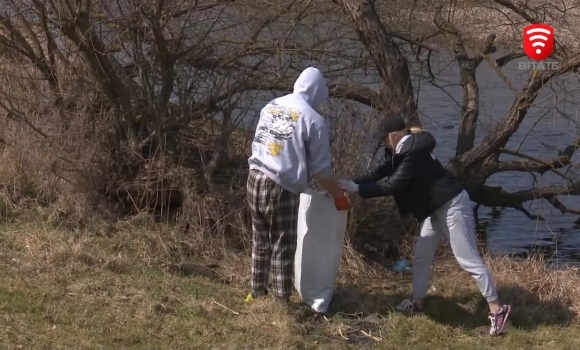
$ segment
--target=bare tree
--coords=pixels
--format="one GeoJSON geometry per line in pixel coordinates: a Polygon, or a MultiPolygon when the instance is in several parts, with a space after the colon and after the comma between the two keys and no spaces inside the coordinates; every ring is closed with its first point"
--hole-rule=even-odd
{"type": "MultiPolygon", "coordinates": [[[[463,98],[457,144],[456,157],[449,163],[449,168],[466,183],[473,200],[482,205],[512,207],[520,210],[530,217],[536,217],[525,210],[522,203],[543,197],[564,213],[569,212],[580,213],[577,209],[568,209],[557,199],[557,195],[578,194],[580,189],[572,171],[562,176],[568,183],[560,186],[551,186],[513,193],[508,193],[501,188],[486,185],[487,178],[499,172],[512,171],[543,173],[551,171],[561,174],[556,170],[571,165],[571,159],[578,146],[578,141],[561,151],[555,159],[545,160],[513,150],[505,149],[506,144],[518,129],[538,94],[552,79],[579,70],[580,60],[571,47],[558,42],[554,57],[559,61],[558,69],[537,71],[532,74],[522,90],[514,91],[516,96],[508,113],[483,138],[479,145],[475,144],[475,133],[480,110],[478,85],[475,75],[477,66],[486,59],[513,90],[514,89],[500,69],[510,60],[524,56],[520,50],[492,62],[489,55],[496,51],[496,33],[488,31],[487,37],[480,44],[474,45],[466,40],[470,35],[452,22],[458,22],[456,11],[459,6],[456,1],[444,6],[435,2],[423,6],[424,13],[432,9],[435,33],[412,39],[400,28],[390,28],[381,20],[373,1],[342,0],[335,2],[349,14],[362,42],[364,42],[376,66],[391,72],[398,72],[397,76],[381,75],[381,96],[389,96],[382,91],[402,89],[407,92],[404,99],[391,98],[383,102],[401,106],[400,101],[412,101],[409,76],[397,49],[393,39],[401,38],[419,48],[425,37],[443,37],[445,42],[449,43],[460,70],[463,98]],[[499,161],[500,154],[517,155],[525,160],[499,161]],[[473,53],[469,53],[471,46],[475,46],[473,53]]],[[[496,6],[487,2],[483,8],[487,13],[506,15],[511,22],[509,27],[511,31],[521,32],[521,22],[533,23],[552,20],[558,28],[573,27],[565,19],[567,13],[570,17],[575,8],[564,3],[562,9],[548,2],[524,5],[498,0],[496,6]]],[[[474,25],[476,19],[463,22],[464,27],[474,25]]],[[[412,13],[416,8],[413,4],[408,11],[412,13]]],[[[467,12],[470,5],[462,4],[467,12]]],[[[512,45],[519,41],[507,40],[512,45]]]]}
{"type": "MultiPolygon", "coordinates": [[[[311,1],[217,1],[203,2],[183,0],[127,1],[20,0],[8,3],[0,17],[0,43],[3,53],[3,86],[0,90],[0,105],[9,121],[25,126],[46,141],[41,145],[52,148],[63,139],[64,125],[76,124],[83,128],[83,136],[72,141],[87,140],[84,144],[99,143],[101,149],[94,152],[107,168],[103,173],[107,183],[105,194],[115,197],[130,183],[139,182],[136,177],[147,170],[149,159],[160,154],[180,154],[184,144],[195,142],[188,135],[198,136],[212,120],[221,119],[220,131],[212,142],[212,158],[202,160],[207,179],[211,179],[216,169],[228,164],[230,135],[253,111],[257,99],[263,102],[275,91],[290,91],[297,74],[308,64],[336,67],[327,71],[332,96],[375,106],[380,99],[374,90],[352,81],[332,82],[337,76],[358,76],[366,64],[366,58],[361,56],[362,48],[331,4],[311,1]],[[53,119],[53,115],[58,115],[58,124],[53,119]]],[[[81,164],[75,152],[84,147],[73,141],[55,159],[59,169],[81,164]]]]}
{"type": "MultiPolygon", "coordinates": [[[[515,46],[524,23],[551,20],[559,28],[573,32],[578,26],[570,17],[577,10],[565,3],[555,5],[549,1],[521,4],[508,1],[437,2],[400,1],[393,7],[367,0],[299,1],[223,0],[209,1],[169,0],[116,2],[107,0],[21,0],[10,2],[0,15],[0,42],[5,83],[0,88],[0,105],[9,121],[24,126],[52,144],[62,136],[62,131],[38,116],[49,112],[58,115],[63,124],[91,125],[84,135],[90,139],[107,131],[102,146],[116,187],[109,186],[109,194],[118,190],[119,183],[135,177],[136,170],[155,154],[177,154],[187,135],[197,135],[216,118],[220,120],[220,131],[211,142],[214,152],[206,167],[208,179],[237,152],[244,154],[244,149],[229,149],[232,133],[256,114],[256,107],[277,94],[290,91],[297,74],[308,65],[321,66],[329,80],[332,98],[342,105],[366,109],[366,114],[392,112],[404,114],[412,125],[420,123],[411,65],[417,62],[427,67],[427,79],[435,84],[437,77],[429,66],[432,52],[450,49],[460,70],[463,97],[458,128],[456,156],[448,166],[467,186],[473,200],[483,205],[514,207],[527,213],[522,203],[542,197],[564,212],[579,212],[563,205],[557,198],[560,194],[578,194],[579,188],[572,172],[557,169],[569,168],[577,143],[561,151],[555,159],[547,160],[506,148],[542,89],[555,78],[579,70],[580,59],[571,43],[558,39],[554,57],[559,63],[559,69],[534,72],[522,89],[516,90],[500,69],[510,60],[523,55],[519,50],[494,61],[491,57],[501,44],[515,46]],[[476,133],[481,109],[476,69],[485,60],[514,91],[514,101],[505,116],[476,145],[476,133]],[[533,173],[555,172],[561,174],[568,184],[511,193],[486,184],[491,175],[506,171],[533,173]],[[518,155],[522,160],[500,161],[501,154],[518,155]],[[91,123],[82,122],[87,115],[91,123]]],[[[352,111],[341,115],[360,116],[360,112],[352,111]]]]}

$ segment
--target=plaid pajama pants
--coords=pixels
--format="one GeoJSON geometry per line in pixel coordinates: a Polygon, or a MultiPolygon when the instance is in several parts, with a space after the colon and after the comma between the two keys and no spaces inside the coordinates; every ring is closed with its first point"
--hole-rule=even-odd
{"type": "Polygon", "coordinates": [[[273,293],[275,297],[287,298],[291,295],[293,287],[292,283],[294,264],[294,258],[297,242],[298,195],[286,190],[259,171],[251,170],[248,177],[247,186],[247,198],[252,220],[253,240],[252,244],[251,285],[252,290],[256,296],[264,295],[267,290],[271,269],[273,293]]]}

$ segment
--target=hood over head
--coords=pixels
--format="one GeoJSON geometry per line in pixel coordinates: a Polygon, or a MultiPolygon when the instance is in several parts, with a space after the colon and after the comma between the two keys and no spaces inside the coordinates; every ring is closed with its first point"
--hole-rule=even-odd
{"type": "Polygon", "coordinates": [[[329,97],[329,92],[327,84],[321,72],[317,69],[313,67],[309,67],[302,72],[294,84],[294,94],[299,95],[316,111],[329,97]]]}
{"type": "Polygon", "coordinates": [[[423,152],[433,152],[436,145],[436,140],[429,132],[423,131],[422,132],[414,133],[405,136],[399,143],[396,148],[396,153],[401,155],[405,155],[423,152]]]}

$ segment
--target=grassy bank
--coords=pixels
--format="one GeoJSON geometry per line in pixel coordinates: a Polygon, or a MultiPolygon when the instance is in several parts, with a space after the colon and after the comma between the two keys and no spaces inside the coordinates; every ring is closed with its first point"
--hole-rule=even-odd
{"type": "Polygon", "coordinates": [[[172,239],[171,227],[145,228],[126,223],[112,229],[72,233],[40,223],[27,222],[1,226],[0,257],[3,267],[0,271],[0,307],[3,325],[0,329],[0,349],[300,349],[311,348],[354,349],[372,348],[393,349],[409,348],[416,349],[448,348],[453,349],[519,349],[528,348],[572,349],[580,347],[580,341],[575,336],[580,329],[575,311],[580,305],[580,278],[575,270],[557,272],[545,270],[540,260],[517,262],[506,259],[493,260],[491,264],[504,298],[514,305],[513,325],[505,336],[498,338],[487,337],[488,323],[484,306],[472,280],[451,261],[437,261],[427,316],[406,316],[392,312],[392,307],[409,292],[409,276],[385,271],[343,269],[329,316],[321,319],[313,318],[296,297],[289,308],[268,299],[249,305],[243,303],[247,287],[248,253],[233,254],[208,268],[210,256],[198,261],[176,264],[168,259],[175,243],[187,237],[172,239]]]}

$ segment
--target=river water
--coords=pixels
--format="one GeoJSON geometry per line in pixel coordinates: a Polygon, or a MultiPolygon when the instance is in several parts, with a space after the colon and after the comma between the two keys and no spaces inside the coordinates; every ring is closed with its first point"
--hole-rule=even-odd
{"type": "MultiPolygon", "coordinates": [[[[541,252],[548,261],[559,267],[567,265],[580,265],[580,216],[572,214],[562,214],[548,203],[541,200],[536,200],[525,204],[526,209],[533,214],[541,214],[546,221],[531,220],[521,212],[510,208],[493,208],[480,207],[478,211],[478,236],[484,240],[488,251],[499,254],[516,254],[524,256],[531,251],[541,252]]],[[[580,110],[577,105],[580,100],[580,75],[571,75],[554,79],[542,90],[516,134],[511,138],[506,148],[513,149],[540,159],[551,159],[575,141],[579,134],[580,110]]],[[[444,165],[454,156],[457,137],[457,129],[461,117],[460,106],[463,94],[460,82],[459,68],[450,54],[445,52],[432,55],[431,68],[437,79],[436,86],[419,76],[420,67],[410,62],[414,75],[414,87],[423,127],[436,137],[438,144],[435,152],[444,165]]],[[[483,61],[476,71],[480,92],[480,113],[476,132],[478,144],[485,133],[504,116],[516,96],[505,82],[487,62],[483,61]]],[[[520,172],[498,173],[488,180],[487,185],[501,186],[509,192],[529,189],[533,187],[561,183],[561,178],[551,172],[535,178],[530,174],[520,172]]],[[[502,71],[516,89],[522,89],[531,71],[518,69],[519,62],[530,62],[526,57],[514,61],[503,67],[502,71]]],[[[256,125],[260,110],[273,96],[269,93],[255,100],[252,113],[243,118],[242,124],[251,128],[256,125]]],[[[559,200],[571,207],[580,208],[580,197],[562,196],[559,200]]],[[[373,88],[378,88],[376,77],[367,76],[360,79],[347,77],[351,80],[358,81],[373,88]]],[[[499,57],[508,51],[500,51],[493,57],[499,57]]],[[[511,157],[502,155],[501,160],[507,160],[511,157]]],[[[576,155],[572,161],[577,161],[580,156],[576,155]]],[[[323,72],[329,67],[319,67],[323,72]]],[[[361,113],[369,109],[361,108],[361,113]]]]}
{"type": "MultiPolygon", "coordinates": [[[[580,216],[572,214],[563,214],[545,201],[537,200],[526,203],[526,208],[533,214],[540,214],[545,217],[545,221],[530,220],[521,212],[514,209],[490,208],[479,208],[478,230],[490,252],[516,254],[540,250],[548,260],[556,265],[580,265],[580,216]]],[[[567,146],[574,143],[579,134],[579,129],[580,75],[571,75],[556,79],[543,89],[518,131],[505,148],[514,149],[521,143],[520,152],[542,159],[552,159],[567,146]]],[[[440,88],[416,78],[414,87],[419,91],[419,105],[422,125],[438,139],[436,155],[446,163],[454,155],[460,118],[461,86],[456,85],[440,88]]],[[[480,90],[480,114],[477,127],[477,144],[485,133],[499,120],[503,117],[514,99],[514,93],[485,60],[476,72],[480,90]]],[[[533,175],[518,172],[496,174],[488,180],[487,185],[501,186],[509,192],[527,189],[537,186],[562,183],[561,178],[552,173],[537,176],[535,184],[533,175]]],[[[439,86],[459,83],[459,70],[456,64],[450,64],[449,55],[441,54],[432,69],[439,71],[438,76],[448,82],[438,82],[439,86]]],[[[502,70],[516,88],[521,89],[530,72],[518,69],[518,62],[528,62],[526,57],[506,65],[502,70]]],[[[580,208],[580,197],[562,196],[561,201],[571,207],[580,208]]],[[[502,160],[515,157],[502,156],[502,160]]],[[[575,155],[573,160],[577,161],[579,157],[575,155]]],[[[497,57],[505,52],[498,52],[497,57]]]]}

